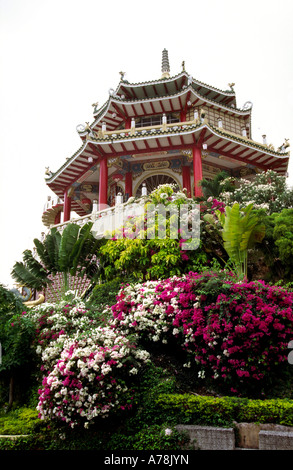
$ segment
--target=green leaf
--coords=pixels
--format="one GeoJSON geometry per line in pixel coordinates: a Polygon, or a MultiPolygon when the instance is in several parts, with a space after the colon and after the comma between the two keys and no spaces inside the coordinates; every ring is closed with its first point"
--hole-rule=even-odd
{"type": "Polygon", "coordinates": [[[62,234],[60,246],[59,251],[59,266],[61,271],[65,271],[69,269],[72,265],[73,258],[72,253],[77,240],[80,228],[77,224],[71,223],[66,226],[62,234]]]}

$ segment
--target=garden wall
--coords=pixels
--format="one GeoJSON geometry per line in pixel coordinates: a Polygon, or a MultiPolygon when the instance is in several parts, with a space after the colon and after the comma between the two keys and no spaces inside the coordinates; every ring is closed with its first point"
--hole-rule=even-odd
{"type": "Polygon", "coordinates": [[[242,450],[246,449],[265,450],[293,450],[293,427],[271,424],[239,423],[235,423],[235,427],[223,428],[210,426],[188,425],[177,425],[176,428],[178,431],[187,433],[189,436],[194,449],[203,450],[242,450]]]}

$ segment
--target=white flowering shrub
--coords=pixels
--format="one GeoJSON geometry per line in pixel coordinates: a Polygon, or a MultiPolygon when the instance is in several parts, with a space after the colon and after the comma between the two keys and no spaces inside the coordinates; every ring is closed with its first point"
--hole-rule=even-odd
{"type": "MultiPolygon", "coordinates": [[[[255,209],[265,209],[269,213],[277,212],[285,208],[293,208],[293,190],[286,185],[286,177],[278,175],[275,171],[270,170],[259,174],[252,181],[242,178],[237,181],[237,186],[233,192],[222,192],[218,198],[228,205],[232,205],[236,202],[238,202],[245,206],[252,203],[255,209]]],[[[220,184],[224,186],[228,180],[231,182],[232,178],[224,179],[220,184]]]]}
{"type": "Polygon", "coordinates": [[[29,314],[36,326],[36,350],[40,357],[43,376],[42,387],[39,391],[39,398],[38,409],[40,418],[54,420],[63,421],[72,427],[82,424],[86,427],[98,417],[106,417],[113,411],[130,409],[132,405],[135,377],[140,368],[149,361],[149,353],[136,347],[136,343],[111,325],[106,327],[99,325],[97,320],[80,299],[70,297],[69,302],[63,301],[58,304],[43,304],[32,310],[29,314]]]}
{"type": "Polygon", "coordinates": [[[159,281],[149,281],[132,285],[124,286],[117,297],[117,303],[111,307],[113,315],[113,319],[111,323],[126,334],[138,334],[140,338],[145,337],[152,341],[166,343],[170,337],[179,337],[180,331],[174,319],[177,315],[181,315],[182,302],[190,303],[195,308],[198,306],[197,297],[194,292],[187,292],[192,284],[188,275],[182,275],[159,281]]]}
{"type": "Polygon", "coordinates": [[[48,370],[59,357],[63,347],[64,342],[69,336],[78,334],[89,330],[98,325],[97,320],[93,318],[92,314],[85,306],[82,300],[78,298],[74,298],[70,301],[62,301],[58,304],[44,303],[34,308],[29,314],[30,318],[34,321],[36,328],[36,334],[35,343],[37,355],[40,355],[42,363],[41,370],[48,370]]]}
{"type": "Polygon", "coordinates": [[[135,343],[131,343],[127,337],[109,327],[97,327],[85,335],[76,335],[64,341],[63,348],[59,359],[49,373],[43,380],[43,387],[39,391],[39,403],[37,408],[41,419],[61,420],[73,427],[82,424],[86,427],[98,417],[107,417],[112,411],[131,409],[134,391],[131,385],[131,377],[138,373],[139,368],[149,360],[149,355],[147,351],[136,349],[135,343]]]}

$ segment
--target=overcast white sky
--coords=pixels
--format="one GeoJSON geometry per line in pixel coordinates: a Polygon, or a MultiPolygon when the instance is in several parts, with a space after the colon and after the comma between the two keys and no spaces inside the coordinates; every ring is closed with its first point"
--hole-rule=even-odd
{"type": "MultiPolygon", "coordinates": [[[[293,0],[203,0],[167,1],[163,0],[127,1],[107,0],[0,0],[0,215],[1,219],[0,244],[0,282],[12,286],[10,273],[15,261],[21,261],[24,249],[33,247],[33,238],[39,238],[43,228],[41,218],[43,206],[49,193],[44,181],[44,172],[47,165],[53,172],[80,147],[81,142],[75,129],[78,124],[93,120],[92,103],[98,101],[101,106],[108,99],[108,89],[118,86],[121,70],[127,73],[125,78],[131,82],[160,79],[162,50],[168,48],[171,76],[180,73],[183,59],[187,72],[197,79],[221,89],[229,89],[228,83],[235,82],[237,104],[240,108],[246,101],[253,101],[252,125],[253,139],[262,142],[261,134],[266,134],[268,142],[279,147],[287,137],[293,146],[293,0]]],[[[293,185],[293,161],[289,167],[289,184],[293,185]]]]}

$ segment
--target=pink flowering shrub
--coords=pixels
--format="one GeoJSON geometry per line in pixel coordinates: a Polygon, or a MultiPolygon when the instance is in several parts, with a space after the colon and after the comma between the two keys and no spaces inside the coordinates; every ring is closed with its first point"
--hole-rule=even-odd
{"type": "Polygon", "coordinates": [[[124,287],[120,292],[116,303],[112,308],[114,318],[113,323],[120,330],[129,333],[135,332],[151,341],[169,342],[171,338],[176,338],[178,344],[187,354],[186,367],[197,367],[199,378],[207,378],[216,382],[223,388],[239,393],[246,388],[260,388],[271,383],[281,371],[282,367],[287,364],[288,342],[293,338],[293,313],[292,308],[293,294],[279,287],[269,286],[262,282],[237,282],[230,273],[225,279],[218,279],[216,274],[204,274],[190,273],[181,277],[124,287]]]}

